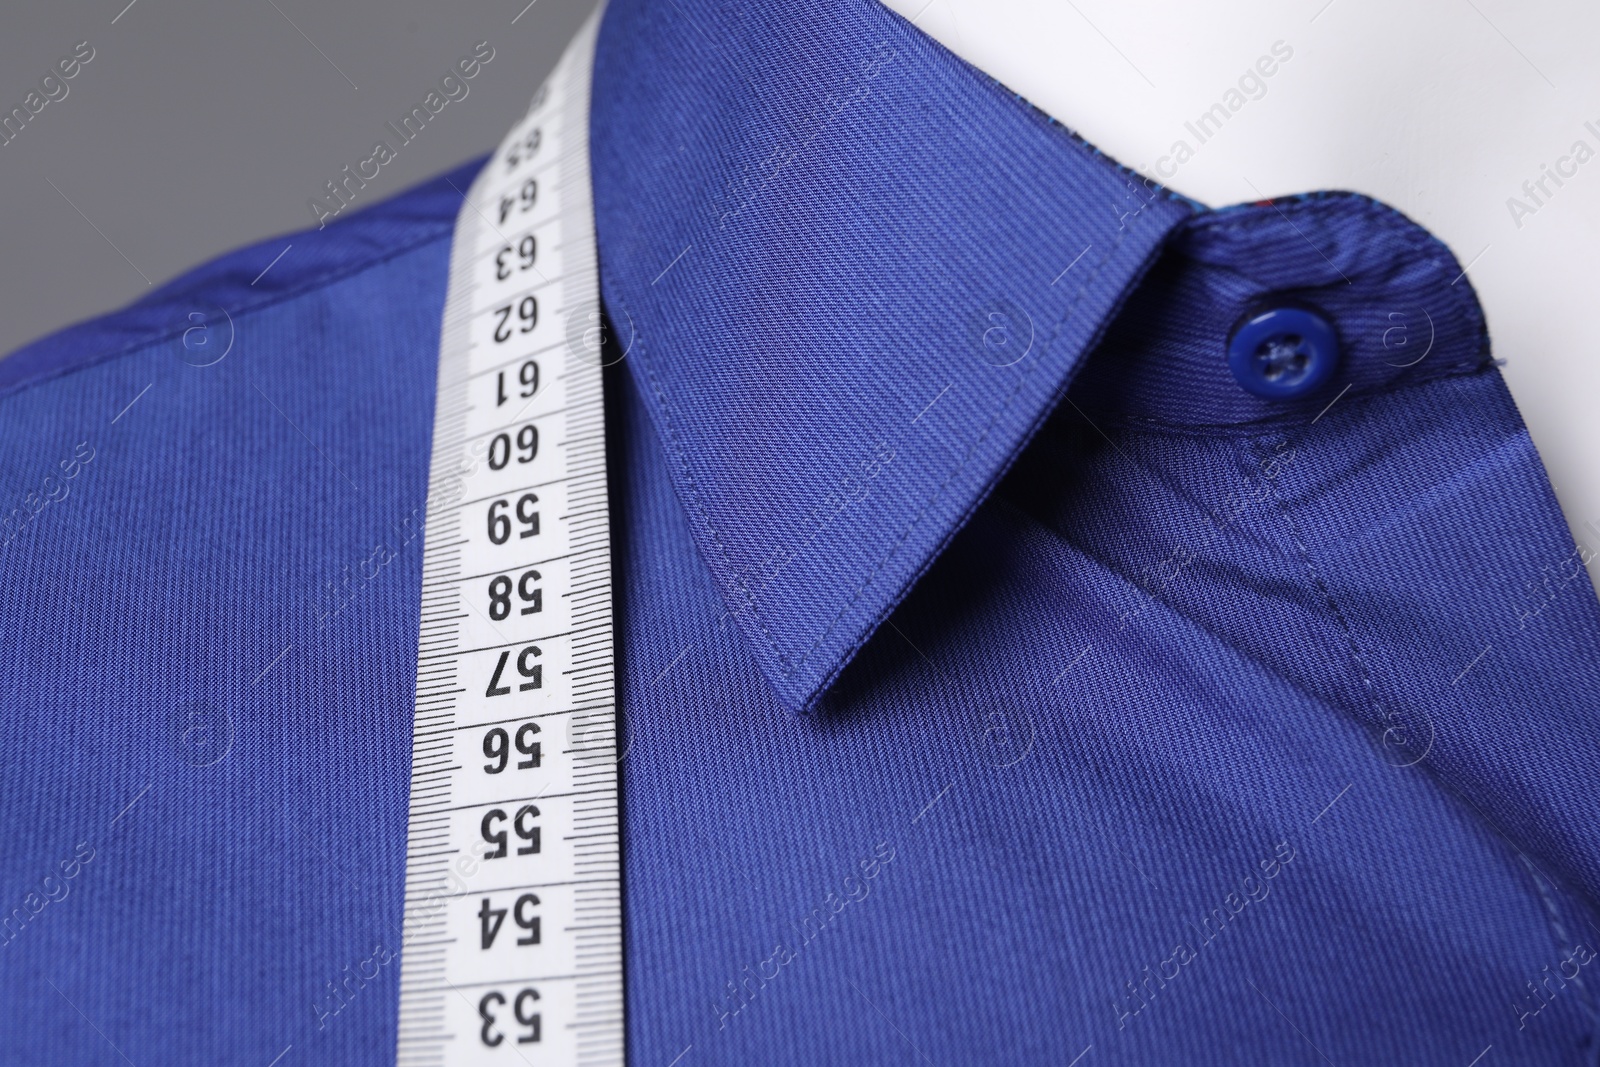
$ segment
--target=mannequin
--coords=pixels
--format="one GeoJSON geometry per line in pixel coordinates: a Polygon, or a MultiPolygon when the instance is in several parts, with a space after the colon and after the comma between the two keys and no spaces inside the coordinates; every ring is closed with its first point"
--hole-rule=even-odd
{"type": "MultiPolygon", "coordinates": [[[[1600,29],[1600,9],[1574,3],[1534,9],[1492,0],[1307,0],[1293,5],[1250,0],[1195,5],[1166,0],[1121,4],[1095,0],[885,0],[888,6],[1128,167],[1212,207],[1328,188],[1376,196],[1441,237],[1466,269],[1488,319],[1493,351],[1538,448],[1576,540],[1600,555],[1600,333],[1600,68],[1587,49],[1600,29]]],[[[1600,577],[1600,560],[1590,555],[1591,577],[1600,577]]]]}

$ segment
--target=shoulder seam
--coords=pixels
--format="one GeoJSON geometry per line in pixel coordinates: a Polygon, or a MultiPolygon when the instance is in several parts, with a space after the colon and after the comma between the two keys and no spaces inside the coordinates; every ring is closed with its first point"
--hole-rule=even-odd
{"type": "MultiPolygon", "coordinates": [[[[371,259],[320,275],[286,292],[273,294],[247,306],[236,313],[239,318],[299,297],[312,290],[382,265],[423,246],[452,236],[454,228],[452,223],[371,259]]],[[[181,335],[185,327],[176,325],[166,330],[157,331],[117,349],[89,356],[62,366],[50,368],[0,391],[0,400],[8,399],[35,387],[115,360],[181,335]]],[[[118,311],[104,317],[114,316],[122,312],[118,311]]]]}

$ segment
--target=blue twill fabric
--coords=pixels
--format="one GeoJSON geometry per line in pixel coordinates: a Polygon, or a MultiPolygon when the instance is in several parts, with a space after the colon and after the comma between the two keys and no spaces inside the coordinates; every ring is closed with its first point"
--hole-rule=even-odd
{"type": "MultiPolygon", "coordinates": [[[[1591,1064],[1600,1063],[1600,613],[1585,564],[1497,370],[1471,284],[1443,244],[1384,204],[1336,192],[1214,210],[1148,185],[876,4],[611,0],[596,53],[591,145],[603,290],[619,361],[606,372],[623,768],[629,1059],[642,1064],[1591,1064]],[[1228,364],[1239,324],[1273,307],[1314,313],[1333,327],[1338,363],[1322,386],[1278,398],[1247,391],[1228,364]]],[[[453,220],[479,162],[312,233],[256,282],[281,240],[222,257],[118,313],[66,330],[0,362],[0,1064],[378,1064],[393,1062],[422,542],[438,340],[453,220]]]]}

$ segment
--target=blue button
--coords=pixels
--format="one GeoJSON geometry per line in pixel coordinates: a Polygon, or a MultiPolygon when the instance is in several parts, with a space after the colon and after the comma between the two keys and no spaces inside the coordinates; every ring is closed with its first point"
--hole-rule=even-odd
{"type": "Polygon", "coordinates": [[[1329,322],[1317,313],[1301,307],[1285,306],[1260,312],[1238,326],[1229,341],[1228,358],[1230,369],[1240,385],[1252,394],[1271,399],[1297,398],[1314,392],[1330,378],[1339,361],[1338,338],[1329,322]]]}

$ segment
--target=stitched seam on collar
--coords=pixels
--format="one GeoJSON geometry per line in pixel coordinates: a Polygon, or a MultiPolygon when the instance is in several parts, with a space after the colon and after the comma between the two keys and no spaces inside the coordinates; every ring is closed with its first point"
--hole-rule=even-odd
{"type": "MultiPolygon", "coordinates": [[[[790,679],[830,635],[903,544],[956,477],[962,472],[994,427],[1016,399],[1040,360],[1033,361],[1018,377],[1016,385],[997,408],[960,461],[933,492],[875,565],[869,568],[861,582],[814,641],[791,665],[790,657],[779,647],[768,623],[744,579],[736,567],[706,509],[683,442],[677,431],[672,403],[646,356],[642,333],[636,336],[641,365],[660,406],[668,442],[686,479],[693,514],[704,525],[730,578],[718,584],[741,595],[743,608],[748,610],[777,662],[781,677],[790,679]]],[[[1070,305],[1056,323],[1046,348],[1054,344],[1080,305],[1090,286],[1123,248],[1134,223],[1148,215],[1142,210],[1128,217],[1115,242],[1080,285],[1070,305]]],[[[619,309],[632,320],[624,302],[617,300],[619,309]]]]}
{"type": "MultiPolygon", "coordinates": [[[[635,334],[639,357],[636,362],[643,368],[660,408],[668,443],[676,457],[689,489],[691,509],[707,530],[718,553],[730,576],[728,586],[736,585],[743,594],[744,606],[749,611],[781,666],[786,661],[751,594],[747,582],[733,563],[716,527],[711,521],[689,461],[687,451],[676,427],[671,402],[645,354],[646,347],[641,331],[635,334]]],[[[635,322],[622,300],[617,299],[618,308],[631,320],[635,322]]]]}
{"type": "MultiPolygon", "coordinates": [[[[969,446],[961,460],[927,499],[897,539],[891,544],[877,564],[870,568],[853,594],[840,608],[828,625],[801,656],[792,670],[784,672],[786,677],[803,664],[833,632],[845,615],[875,579],[876,575],[898,551],[952,482],[965,468],[1001,417],[1012,405],[1041,359],[1033,361],[1018,377],[1016,385],[969,446]]],[[[1054,327],[1047,348],[1054,345],[1080,305],[1090,286],[1122,248],[1132,226],[1124,225],[1110,249],[1080,286],[1071,303],[1054,327]]]]}

